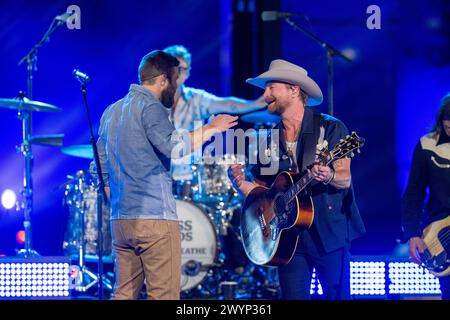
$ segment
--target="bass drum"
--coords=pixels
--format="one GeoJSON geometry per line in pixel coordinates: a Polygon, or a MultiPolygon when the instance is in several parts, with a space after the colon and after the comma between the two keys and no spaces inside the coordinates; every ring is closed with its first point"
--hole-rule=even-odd
{"type": "Polygon", "coordinates": [[[208,213],[206,208],[197,205],[185,200],[176,200],[176,208],[178,217],[181,236],[182,258],[181,287],[181,291],[186,291],[195,288],[205,280],[216,261],[219,250],[219,244],[217,235],[217,231],[212,222],[212,216],[208,213]]]}

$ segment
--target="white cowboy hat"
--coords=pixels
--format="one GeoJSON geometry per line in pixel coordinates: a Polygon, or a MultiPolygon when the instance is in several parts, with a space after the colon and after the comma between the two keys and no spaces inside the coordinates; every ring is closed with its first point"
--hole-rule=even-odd
{"type": "Polygon", "coordinates": [[[319,105],[323,100],[323,95],[320,88],[315,81],[308,77],[307,72],[304,68],[300,67],[285,60],[277,59],[270,62],[269,70],[254,78],[247,79],[246,82],[255,86],[265,89],[266,83],[270,81],[279,81],[300,86],[300,88],[308,94],[307,106],[312,106],[319,105]]]}

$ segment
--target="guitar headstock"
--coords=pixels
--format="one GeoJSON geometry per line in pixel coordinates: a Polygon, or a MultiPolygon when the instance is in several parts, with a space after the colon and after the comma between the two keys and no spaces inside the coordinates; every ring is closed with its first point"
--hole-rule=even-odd
{"type": "Polygon", "coordinates": [[[351,135],[347,135],[344,139],[343,137],[331,152],[328,148],[328,142],[325,140],[322,144],[318,144],[316,151],[317,159],[321,164],[327,165],[336,160],[343,158],[347,156],[354,157],[353,151],[356,150],[360,154],[360,149],[364,144],[364,138],[360,137],[357,133],[353,131],[351,135]]]}
{"type": "Polygon", "coordinates": [[[351,135],[348,135],[339,142],[330,153],[330,157],[327,161],[330,163],[335,160],[343,158],[347,156],[353,157],[354,155],[353,151],[356,150],[360,154],[360,148],[364,145],[365,139],[358,136],[356,132],[352,132],[351,135]]]}

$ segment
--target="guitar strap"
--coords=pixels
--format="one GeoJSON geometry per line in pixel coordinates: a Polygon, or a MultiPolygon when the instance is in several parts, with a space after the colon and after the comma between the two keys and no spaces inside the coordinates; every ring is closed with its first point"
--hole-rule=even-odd
{"type": "Polygon", "coordinates": [[[301,160],[302,166],[302,171],[306,170],[307,167],[313,163],[316,158],[316,149],[317,145],[320,135],[320,124],[322,117],[319,112],[314,112],[313,117],[313,134],[303,134],[301,138],[301,142],[303,153],[302,162],[301,160]]]}

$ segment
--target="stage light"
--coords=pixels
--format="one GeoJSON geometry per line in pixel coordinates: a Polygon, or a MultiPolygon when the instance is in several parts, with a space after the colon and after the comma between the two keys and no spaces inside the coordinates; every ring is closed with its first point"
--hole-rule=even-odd
{"type": "Polygon", "coordinates": [[[1,202],[4,208],[8,210],[12,209],[15,206],[16,202],[16,195],[14,191],[10,189],[7,189],[3,191],[1,198],[1,202]]]}
{"type": "Polygon", "coordinates": [[[41,257],[37,258],[29,258],[25,259],[13,258],[0,258],[0,299],[68,299],[70,296],[69,274],[70,268],[70,259],[67,257],[41,257]],[[58,277],[61,281],[57,282],[58,277]]]}
{"type": "Polygon", "coordinates": [[[386,294],[385,285],[385,263],[381,261],[350,261],[350,285],[351,295],[357,295],[380,296],[386,294]]]}
{"type": "Polygon", "coordinates": [[[21,230],[17,232],[16,237],[16,241],[20,244],[24,244],[25,242],[25,231],[23,230],[21,230]]]}
{"type": "Polygon", "coordinates": [[[355,49],[351,48],[346,48],[342,50],[342,54],[351,60],[355,60],[357,56],[357,53],[355,49]]]}
{"type": "Polygon", "coordinates": [[[322,287],[318,278],[317,278],[315,269],[313,269],[311,285],[310,290],[310,294],[313,295],[323,295],[323,292],[322,287]]]}
{"type": "Polygon", "coordinates": [[[390,281],[389,288],[389,294],[406,294],[413,295],[418,294],[433,295],[437,295],[441,294],[439,280],[425,269],[415,263],[409,262],[391,262],[388,267],[389,269],[388,276],[390,281]]]}

